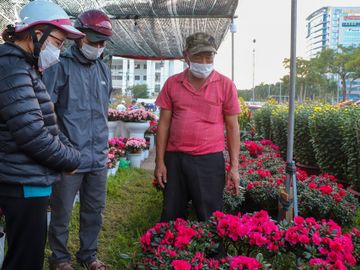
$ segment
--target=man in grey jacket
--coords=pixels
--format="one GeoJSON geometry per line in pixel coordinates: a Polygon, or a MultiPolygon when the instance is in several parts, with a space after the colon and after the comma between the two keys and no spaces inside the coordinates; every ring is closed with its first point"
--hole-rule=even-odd
{"type": "Polygon", "coordinates": [[[98,237],[102,224],[102,212],[105,206],[107,170],[106,166],[107,156],[107,142],[108,136],[107,119],[108,105],[112,87],[111,82],[111,73],[109,68],[100,58],[104,49],[106,41],[110,39],[112,33],[111,22],[106,14],[97,10],[88,10],[79,15],[75,23],[75,27],[87,35],[66,50],[58,64],[46,70],[43,76],[43,80],[55,105],[60,128],[65,135],[69,138],[71,142],[81,153],[81,164],[74,175],[63,175],[62,180],[54,186],[51,201],[51,220],[49,230],[49,243],[52,253],[49,259],[50,269],[59,270],[69,270],[74,269],[71,265],[71,256],[67,247],[69,221],[71,217],[73,202],[77,192],[80,191],[80,248],[76,255],[78,262],[89,269],[105,270],[107,266],[97,258],[98,237]]]}

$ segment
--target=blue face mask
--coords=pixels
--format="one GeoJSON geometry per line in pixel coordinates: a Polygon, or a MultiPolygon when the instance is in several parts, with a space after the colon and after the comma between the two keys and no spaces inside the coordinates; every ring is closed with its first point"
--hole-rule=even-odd
{"type": "Polygon", "coordinates": [[[191,72],[195,77],[203,79],[207,78],[211,73],[214,69],[214,64],[203,64],[190,62],[190,66],[189,68],[191,72]]]}

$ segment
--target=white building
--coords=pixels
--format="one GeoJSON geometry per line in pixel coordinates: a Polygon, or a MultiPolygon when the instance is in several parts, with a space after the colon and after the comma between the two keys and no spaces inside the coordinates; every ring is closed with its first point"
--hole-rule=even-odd
{"type": "Polygon", "coordinates": [[[111,67],[113,88],[121,90],[125,95],[127,88],[140,84],[146,84],[148,89],[149,95],[151,97],[157,96],[168,77],[184,70],[184,62],[177,60],[164,60],[160,61],[144,60],[137,60],[118,57],[113,57],[111,67]]]}

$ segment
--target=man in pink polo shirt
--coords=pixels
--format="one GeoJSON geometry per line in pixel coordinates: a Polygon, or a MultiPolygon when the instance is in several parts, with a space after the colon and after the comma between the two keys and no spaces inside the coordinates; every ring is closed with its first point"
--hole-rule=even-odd
{"type": "Polygon", "coordinates": [[[230,170],[227,175],[226,186],[233,189],[235,193],[239,193],[238,159],[240,146],[240,138],[237,117],[240,110],[235,86],[231,80],[214,70],[213,63],[216,50],[215,40],[211,35],[204,33],[195,33],[187,38],[184,57],[190,67],[184,71],[169,78],[166,82],[156,101],[156,105],[161,108],[157,136],[155,176],[164,190],[164,200],[161,221],[165,222],[179,218],[187,219],[187,212],[188,200],[192,201],[199,220],[204,221],[208,219],[214,211],[223,209],[223,192],[225,184],[225,167],[223,153],[225,144],[224,131],[225,125],[230,159],[230,170]]]}

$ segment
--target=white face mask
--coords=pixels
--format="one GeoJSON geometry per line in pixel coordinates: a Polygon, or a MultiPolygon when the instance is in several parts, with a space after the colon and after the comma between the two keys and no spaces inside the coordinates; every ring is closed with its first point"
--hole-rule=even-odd
{"type": "Polygon", "coordinates": [[[214,69],[214,64],[203,64],[190,62],[190,66],[189,68],[191,72],[195,77],[203,79],[207,78],[211,73],[214,69]]]}
{"type": "Polygon", "coordinates": [[[44,70],[55,64],[59,62],[60,51],[61,50],[49,42],[47,42],[45,49],[44,49],[40,51],[38,63],[39,67],[40,70],[44,70]]]}
{"type": "Polygon", "coordinates": [[[91,60],[95,60],[100,57],[104,50],[104,47],[98,48],[91,46],[85,43],[83,43],[82,47],[80,49],[81,51],[87,59],[91,60]]]}

